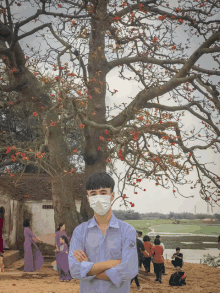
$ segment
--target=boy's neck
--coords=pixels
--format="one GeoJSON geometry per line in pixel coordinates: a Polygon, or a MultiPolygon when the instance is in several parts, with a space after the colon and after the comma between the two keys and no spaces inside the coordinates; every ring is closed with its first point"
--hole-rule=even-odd
{"type": "Polygon", "coordinates": [[[112,215],[112,209],[110,208],[108,212],[105,215],[101,216],[94,212],[94,216],[96,221],[99,227],[100,226],[108,226],[109,223],[112,215]]]}

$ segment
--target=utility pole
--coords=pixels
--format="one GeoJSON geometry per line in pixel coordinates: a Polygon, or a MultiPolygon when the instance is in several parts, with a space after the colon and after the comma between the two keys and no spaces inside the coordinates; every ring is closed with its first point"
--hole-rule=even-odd
{"type": "Polygon", "coordinates": [[[195,208],[195,216],[196,214],[196,204],[194,208],[195,208]]]}

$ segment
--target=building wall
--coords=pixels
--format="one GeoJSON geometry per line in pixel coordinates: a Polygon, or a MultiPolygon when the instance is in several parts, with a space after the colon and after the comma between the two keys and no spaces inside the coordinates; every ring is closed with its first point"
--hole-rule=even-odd
{"type": "Polygon", "coordinates": [[[17,223],[18,223],[17,219],[19,219],[20,205],[21,204],[17,201],[9,198],[11,197],[4,193],[6,192],[0,191],[0,206],[3,206],[5,209],[5,214],[3,230],[3,235],[5,239],[7,245],[11,248],[16,248],[17,234],[17,223]]]}
{"type": "MultiPolygon", "coordinates": [[[[54,213],[54,209],[45,209],[44,210],[43,205],[49,206],[52,205],[52,200],[43,200],[39,202],[33,201],[26,201],[24,205],[28,206],[32,214],[32,218],[31,227],[32,232],[38,236],[42,237],[47,234],[51,234],[55,233],[54,213]]],[[[77,200],[76,203],[77,211],[80,212],[80,209],[81,201],[77,200]]]]}

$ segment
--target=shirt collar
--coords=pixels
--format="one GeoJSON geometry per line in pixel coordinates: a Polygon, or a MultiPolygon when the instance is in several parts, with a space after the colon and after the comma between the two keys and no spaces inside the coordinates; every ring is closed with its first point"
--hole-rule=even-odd
{"type": "MultiPolygon", "coordinates": [[[[111,227],[115,228],[119,228],[118,220],[112,212],[112,215],[108,226],[111,227]]],[[[92,219],[91,218],[89,225],[88,223],[88,228],[91,228],[95,226],[99,226],[98,225],[96,221],[94,215],[92,219]]]]}

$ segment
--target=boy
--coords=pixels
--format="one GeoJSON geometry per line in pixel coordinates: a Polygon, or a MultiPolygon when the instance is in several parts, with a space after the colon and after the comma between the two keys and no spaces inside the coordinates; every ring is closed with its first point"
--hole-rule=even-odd
{"type": "Polygon", "coordinates": [[[137,231],[137,238],[142,241],[143,244],[142,232],[143,231],[137,231]]]}
{"type": "Polygon", "coordinates": [[[171,258],[173,259],[174,258],[176,259],[171,261],[171,262],[176,269],[178,269],[182,268],[183,264],[183,255],[184,254],[180,253],[180,249],[178,246],[176,249],[176,254],[175,252],[171,258]]]}
{"type": "Polygon", "coordinates": [[[114,199],[114,181],[109,174],[104,172],[91,175],[86,183],[87,198],[91,207],[94,211],[94,217],[88,221],[81,224],[74,229],[71,240],[69,253],[68,257],[70,273],[73,279],[80,279],[80,292],[99,293],[103,292],[108,293],[114,292],[121,293],[130,293],[130,281],[138,274],[138,259],[136,241],[136,231],[131,225],[116,218],[112,212],[111,204],[114,199]]]}

